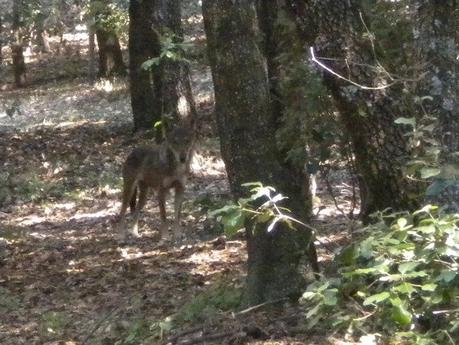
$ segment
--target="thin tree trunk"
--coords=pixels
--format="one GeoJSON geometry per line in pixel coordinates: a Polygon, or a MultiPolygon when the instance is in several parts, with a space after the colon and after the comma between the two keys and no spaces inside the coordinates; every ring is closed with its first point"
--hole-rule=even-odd
{"type": "Polygon", "coordinates": [[[43,15],[39,15],[35,22],[35,41],[37,45],[39,54],[40,53],[50,53],[51,51],[49,43],[48,35],[45,29],[44,28],[44,19],[45,19],[43,15]]]}
{"type": "Polygon", "coordinates": [[[89,44],[88,53],[89,64],[88,65],[88,78],[91,83],[94,83],[96,76],[95,52],[95,40],[94,23],[92,22],[87,24],[89,34],[88,35],[89,44]]]}
{"type": "Polygon", "coordinates": [[[23,52],[23,39],[21,31],[22,27],[21,14],[23,5],[22,0],[14,0],[13,5],[13,17],[12,26],[14,41],[11,46],[13,67],[14,81],[16,87],[24,87],[26,80],[26,67],[23,52]]]}
{"type": "Polygon", "coordinates": [[[99,60],[99,77],[104,77],[108,78],[117,75],[121,76],[126,74],[126,67],[123,61],[122,53],[118,38],[116,34],[108,31],[102,28],[98,28],[96,31],[96,35],[98,44],[99,60]]]}
{"type": "MultiPolygon", "coordinates": [[[[196,111],[191,88],[190,70],[188,64],[182,60],[184,57],[180,56],[177,60],[165,59],[161,61],[158,71],[156,71],[156,82],[155,87],[157,95],[161,104],[162,119],[166,122],[176,123],[185,119],[195,117],[196,111]]],[[[179,44],[183,42],[183,31],[181,21],[181,0],[158,0],[155,12],[155,29],[163,35],[173,35],[172,39],[174,43],[179,44]]]]}
{"type": "MultiPolygon", "coordinates": [[[[290,197],[290,202],[286,206],[297,210],[304,200],[300,191],[294,188],[292,172],[286,169],[281,163],[284,159],[278,149],[275,138],[279,123],[271,107],[270,87],[266,70],[266,61],[258,46],[259,38],[254,1],[235,2],[228,0],[207,0],[202,2],[208,50],[215,90],[217,122],[221,144],[222,155],[226,166],[232,192],[235,198],[245,196],[246,192],[241,185],[247,182],[259,181],[266,185],[274,186],[278,191],[290,197]]],[[[307,251],[310,234],[302,229],[293,231],[283,224],[278,224],[269,234],[263,225],[247,224],[248,266],[247,289],[247,300],[250,305],[283,297],[297,297],[304,285],[304,280],[299,271],[299,262],[307,251]]]]}
{"type": "Polygon", "coordinates": [[[3,39],[2,35],[3,31],[3,18],[4,17],[0,16],[0,66],[2,65],[3,61],[2,46],[3,48],[3,39]]]}
{"type": "Polygon", "coordinates": [[[141,67],[146,60],[159,56],[160,50],[160,45],[158,36],[153,30],[153,18],[155,5],[155,1],[143,1],[131,0],[129,10],[130,23],[129,24],[129,70],[130,80],[131,102],[133,113],[135,130],[144,129],[151,129],[155,123],[161,120],[161,104],[157,102],[158,96],[154,93],[153,84],[154,79],[149,71],[141,67]]]}
{"type": "Polygon", "coordinates": [[[142,70],[140,67],[146,60],[159,57],[161,52],[160,39],[167,34],[172,34],[175,43],[180,43],[184,39],[181,27],[181,2],[177,0],[166,1],[162,0],[147,2],[137,2],[132,0],[130,8],[130,41],[129,45],[130,59],[131,93],[131,101],[133,109],[135,128],[151,128],[155,122],[159,121],[175,123],[184,119],[194,120],[196,116],[196,110],[192,93],[189,66],[179,59],[170,59],[166,57],[160,57],[159,66],[153,66],[151,71],[142,70]]]}

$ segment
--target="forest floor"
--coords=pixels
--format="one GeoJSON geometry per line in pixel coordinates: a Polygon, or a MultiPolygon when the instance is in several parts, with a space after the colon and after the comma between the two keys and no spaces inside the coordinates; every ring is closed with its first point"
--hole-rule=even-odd
{"type": "MultiPolygon", "coordinates": [[[[82,60],[76,57],[73,68],[67,58],[40,59],[28,67],[35,80],[25,88],[16,91],[0,83],[0,189],[0,345],[35,344],[64,345],[157,344],[241,344],[264,345],[311,344],[354,344],[332,335],[312,334],[305,331],[303,309],[292,305],[281,310],[270,304],[249,310],[238,305],[245,275],[246,246],[242,238],[225,238],[218,223],[208,217],[208,210],[220,207],[229,199],[228,186],[214,126],[210,76],[205,69],[196,69],[193,77],[196,96],[202,118],[200,138],[185,199],[182,224],[186,237],[180,243],[164,244],[158,242],[159,215],[154,197],[148,203],[140,224],[141,239],[120,244],[113,220],[120,208],[121,166],[131,148],[149,141],[147,132],[133,135],[129,95],[126,82],[122,80],[112,83],[102,81],[92,85],[79,77],[69,78],[82,60]],[[62,78],[49,77],[49,68],[55,71],[65,70],[62,78]]],[[[318,230],[318,245],[321,266],[325,271],[336,252],[348,241],[352,223],[337,209],[319,178],[318,197],[313,224],[318,230]]],[[[330,181],[338,204],[348,213],[352,192],[342,173],[336,173],[330,181]]],[[[168,201],[168,213],[171,218],[172,199],[168,201]]]]}
{"type": "MultiPolygon", "coordinates": [[[[246,251],[242,239],[226,239],[215,222],[208,219],[207,210],[221,206],[228,198],[228,185],[210,119],[204,129],[193,164],[193,172],[187,189],[183,220],[186,240],[176,245],[163,245],[158,242],[159,217],[154,197],[148,204],[140,226],[142,238],[128,244],[119,244],[112,220],[120,208],[121,164],[133,146],[149,141],[139,134],[132,136],[128,94],[122,83],[110,91],[77,80],[56,83],[2,93],[0,98],[4,103],[12,99],[21,99],[21,112],[10,117],[3,112],[0,121],[3,130],[0,140],[2,169],[0,174],[0,343],[5,345],[30,344],[192,344],[207,340],[206,344],[340,344],[336,339],[301,333],[301,313],[292,307],[289,313],[298,316],[289,321],[287,310],[278,315],[268,307],[237,314],[231,308],[237,301],[244,282],[246,251]],[[173,326],[172,315],[178,325],[173,326]]],[[[330,200],[323,196],[321,213],[314,222],[321,230],[319,248],[323,267],[343,241],[346,220],[334,208],[330,200]]],[[[207,102],[200,105],[205,114],[207,102]]],[[[319,185],[319,195],[324,191],[319,185]]]]}

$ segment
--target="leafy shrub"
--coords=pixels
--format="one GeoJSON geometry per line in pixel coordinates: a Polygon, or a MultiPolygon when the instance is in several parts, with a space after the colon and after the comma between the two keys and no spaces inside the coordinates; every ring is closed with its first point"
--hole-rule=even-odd
{"type": "Polygon", "coordinates": [[[192,299],[189,303],[185,304],[179,312],[177,317],[178,321],[201,321],[210,318],[219,312],[234,309],[240,305],[242,296],[242,290],[231,286],[220,285],[216,288],[206,291],[192,299]]]}
{"type": "Polygon", "coordinates": [[[271,186],[264,186],[261,182],[244,183],[242,186],[250,189],[250,194],[248,198],[241,198],[235,203],[229,203],[223,207],[209,212],[209,217],[215,217],[222,225],[226,234],[230,236],[235,234],[239,230],[244,228],[247,219],[256,224],[266,223],[268,232],[272,231],[278,222],[284,222],[294,229],[293,223],[295,223],[310,228],[310,227],[288,215],[289,210],[279,205],[279,202],[287,198],[278,192],[271,186]]]}
{"type": "Polygon", "coordinates": [[[346,248],[338,258],[340,267],[339,277],[318,282],[310,285],[301,300],[308,308],[308,327],[313,328],[320,321],[323,326],[347,328],[351,333],[355,328],[370,332],[379,332],[411,344],[455,344],[454,338],[459,339],[459,291],[458,287],[459,249],[459,215],[441,214],[435,206],[428,205],[413,213],[387,215],[380,214],[378,222],[361,230],[362,240],[346,248]]]}

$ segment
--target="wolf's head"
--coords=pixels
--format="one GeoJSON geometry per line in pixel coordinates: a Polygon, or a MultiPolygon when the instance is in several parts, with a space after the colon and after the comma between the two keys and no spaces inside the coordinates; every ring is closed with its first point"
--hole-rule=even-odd
{"type": "Polygon", "coordinates": [[[185,164],[189,162],[191,158],[194,140],[194,133],[192,129],[187,126],[180,126],[173,128],[170,132],[166,134],[166,143],[170,151],[173,153],[175,160],[181,164],[185,164]]]}

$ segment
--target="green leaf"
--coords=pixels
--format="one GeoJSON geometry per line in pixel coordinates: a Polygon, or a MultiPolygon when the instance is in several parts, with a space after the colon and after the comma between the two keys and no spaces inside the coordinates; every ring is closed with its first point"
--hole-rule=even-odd
{"type": "Polygon", "coordinates": [[[455,279],[455,278],[457,274],[456,272],[448,270],[443,270],[440,274],[437,280],[441,280],[446,283],[448,283],[455,279]]]}
{"type": "Polygon", "coordinates": [[[334,306],[337,304],[338,300],[337,296],[338,290],[336,289],[329,289],[324,292],[324,304],[330,306],[334,306]]]}
{"type": "Polygon", "coordinates": [[[314,298],[317,294],[316,292],[311,291],[307,291],[303,293],[302,297],[303,299],[310,300],[314,298]]]}
{"type": "Polygon", "coordinates": [[[281,220],[281,218],[277,217],[272,220],[272,221],[269,225],[267,229],[268,234],[269,233],[273,230],[275,225],[281,220]]]}
{"type": "Polygon", "coordinates": [[[367,268],[358,269],[348,273],[348,275],[360,275],[376,273],[383,274],[388,272],[389,271],[389,267],[385,264],[380,264],[375,266],[367,268]]]}
{"type": "Polygon", "coordinates": [[[411,272],[421,263],[417,262],[404,262],[406,263],[401,263],[398,268],[398,271],[403,274],[405,274],[409,272],[411,272]]]}
{"type": "Polygon", "coordinates": [[[400,228],[400,229],[404,229],[405,227],[408,223],[407,219],[402,217],[402,218],[397,219],[397,223],[400,228]]]}
{"type": "Polygon", "coordinates": [[[432,292],[436,290],[437,284],[431,283],[430,284],[426,284],[421,286],[421,289],[424,291],[428,291],[432,292]]]}
{"type": "Polygon", "coordinates": [[[409,125],[413,127],[417,126],[416,125],[416,119],[414,117],[408,118],[404,117],[400,117],[395,120],[394,123],[399,124],[409,125]]]}
{"type": "Polygon", "coordinates": [[[355,245],[351,244],[343,249],[339,255],[337,260],[347,266],[349,266],[355,264],[356,260],[356,249],[355,245]]]}
{"type": "Polygon", "coordinates": [[[391,316],[392,320],[399,324],[400,325],[405,326],[410,324],[412,320],[412,314],[407,310],[400,304],[401,305],[394,306],[392,309],[391,316]]]}
{"type": "Polygon", "coordinates": [[[390,293],[386,291],[368,297],[363,301],[363,305],[365,306],[376,303],[379,303],[385,300],[390,297],[390,293]]]}
{"type": "Polygon", "coordinates": [[[401,280],[416,278],[420,277],[424,277],[428,275],[425,271],[417,271],[419,272],[414,272],[402,274],[392,274],[385,276],[380,277],[379,280],[385,282],[393,282],[401,280]]]}
{"type": "Polygon", "coordinates": [[[261,187],[256,189],[255,193],[251,195],[251,198],[252,200],[256,200],[264,196],[265,197],[269,198],[270,195],[272,190],[273,190],[272,187],[261,187]]]}
{"type": "Polygon", "coordinates": [[[270,221],[273,217],[273,213],[268,211],[266,211],[262,213],[257,215],[256,218],[256,222],[261,224],[270,221]]]}
{"type": "Polygon", "coordinates": [[[420,209],[413,212],[413,215],[417,215],[421,213],[429,213],[434,210],[438,209],[438,207],[430,204],[428,204],[426,205],[420,209]]]}
{"type": "Polygon", "coordinates": [[[240,207],[239,205],[229,204],[231,205],[226,205],[221,208],[214,210],[211,211],[207,214],[211,217],[214,217],[220,215],[224,215],[230,213],[232,213],[241,208],[240,207]]]}
{"type": "Polygon", "coordinates": [[[321,311],[320,310],[321,305],[319,304],[316,305],[316,306],[308,311],[306,315],[306,319],[308,319],[317,314],[321,311]]]}
{"type": "Polygon", "coordinates": [[[452,185],[451,181],[446,180],[442,179],[435,179],[431,185],[427,188],[426,192],[426,196],[436,196],[438,195],[448,187],[452,185]]]}
{"type": "Polygon", "coordinates": [[[437,168],[428,167],[424,167],[420,170],[421,176],[421,178],[426,179],[431,177],[436,176],[440,174],[441,170],[437,168]]]}
{"type": "Polygon", "coordinates": [[[159,65],[160,61],[160,58],[156,57],[156,58],[149,59],[142,63],[141,68],[141,69],[145,70],[149,70],[155,66],[159,65]]]}
{"type": "Polygon", "coordinates": [[[164,321],[159,322],[159,326],[162,331],[165,332],[169,332],[173,329],[174,325],[174,321],[173,317],[169,316],[162,320],[164,321]]]}
{"type": "Polygon", "coordinates": [[[405,282],[401,284],[394,287],[394,291],[404,294],[410,295],[415,292],[416,292],[416,290],[413,286],[412,284],[405,282]]]}
{"type": "Polygon", "coordinates": [[[370,236],[365,240],[360,243],[359,248],[359,255],[366,259],[373,257],[373,251],[374,241],[375,243],[374,237],[370,236]]]}
{"type": "Polygon", "coordinates": [[[233,211],[235,212],[231,212],[223,216],[221,220],[222,224],[223,224],[225,233],[230,236],[233,235],[240,229],[244,226],[245,216],[241,209],[237,209],[233,211]]]}
{"type": "Polygon", "coordinates": [[[428,224],[430,225],[420,226],[417,227],[413,230],[415,231],[426,234],[430,234],[435,233],[436,228],[435,227],[433,224],[428,224]]]}
{"type": "Polygon", "coordinates": [[[279,202],[281,200],[287,199],[287,197],[286,197],[281,194],[279,194],[275,195],[272,199],[272,202],[275,203],[279,202]]]}

